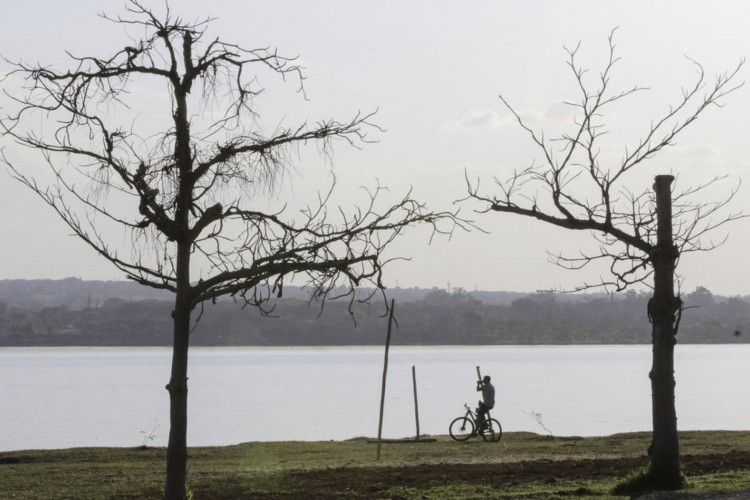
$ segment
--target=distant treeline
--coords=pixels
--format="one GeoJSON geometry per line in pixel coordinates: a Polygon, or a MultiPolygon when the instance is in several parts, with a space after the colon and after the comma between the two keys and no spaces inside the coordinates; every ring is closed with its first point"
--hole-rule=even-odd
{"type": "MultiPolygon", "coordinates": [[[[440,289],[424,290],[418,295],[412,288],[411,300],[396,301],[397,328],[392,339],[394,344],[424,345],[650,343],[650,329],[647,316],[648,294],[629,292],[623,294],[574,296],[545,293],[504,295],[518,297],[504,303],[496,297],[492,303],[478,298],[488,296],[459,289],[450,292],[440,289]]],[[[195,311],[196,324],[191,341],[193,345],[220,346],[243,345],[383,345],[387,326],[384,301],[375,299],[369,304],[330,301],[321,309],[320,304],[294,297],[278,299],[270,316],[263,317],[257,309],[228,301],[208,305],[195,311]]],[[[99,345],[106,346],[169,346],[172,339],[171,302],[167,300],[127,300],[120,298],[108,298],[100,302],[87,299],[85,308],[75,309],[65,305],[48,306],[33,311],[0,300],[0,345],[13,346],[99,345]]],[[[718,297],[701,287],[683,297],[686,307],[681,320],[678,343],[729,343],[750,341],[750,302],[738,297],[718,297]]]]}
{"type": "MultiPolygon", "coordinates": [[[[95,308],[101,306],[109,299],[122,299],[131,301],[152,299],[159,300],[172,300],[172,293],[143,286],[131,281],[111,281],[83,280],[76,278],[68,278],[59,280],[27,280],[23,279],[7,280],[0,280],[0,302],[4,302],[9,306],[29,310],[40,310],[45,307],[64,306],[73,309],[95,308]]],[[[509,304],[514,300],[525,296],[525,293],[500,291],[477,291],[471,292],[472,296],[487,303],[498,304],[509,304]]],[[[388,290],[388,296],[401,303],[421,300],[435,289],[397,287],[388,290]]],[[[300,287],[284,286],[284,297],[305,300],[310,294],[300,287]]],[[[576,295],[567,295],[570,299],[575,300],[576,295]]]]}

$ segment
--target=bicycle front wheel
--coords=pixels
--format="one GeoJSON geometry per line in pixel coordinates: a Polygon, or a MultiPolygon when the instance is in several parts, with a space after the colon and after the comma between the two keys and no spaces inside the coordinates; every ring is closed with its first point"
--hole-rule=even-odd
{"type": "Polygon", "coordinates": [[[457,441],[465,441],[473,435],[475,427],[473,421],[465,416],[463,417],[458,417],[452,421],[449,427],[450,436],[457,441]]]}
{"type": "Polygon", "coordinates": [[[499,422],[496,419],[492,418],[487,421],[485,427],[481,433],[482,437],[485,442],[497,442],[501,439],[502,435],[502,428],[499,422]]]}

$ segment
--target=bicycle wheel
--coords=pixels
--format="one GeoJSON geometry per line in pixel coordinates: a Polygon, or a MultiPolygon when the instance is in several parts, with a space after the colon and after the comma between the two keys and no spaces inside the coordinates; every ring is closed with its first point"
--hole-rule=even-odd
{"type": "Polygon", "coordinates": [[[482,437],[485,442],[497,442],[501,439],[502,435],[502,428],[499,422],[496,419],[492,418],[487,421],[484,429],[480,432],[482,437]]]}
{"type": "Polygon", "coordinates": [[[450,436],[457,441],[464,441],[470,438],[474,432],[474,424],[470,418],[465,416],[456,418],[452,421],[449,427],[450,436]]]}

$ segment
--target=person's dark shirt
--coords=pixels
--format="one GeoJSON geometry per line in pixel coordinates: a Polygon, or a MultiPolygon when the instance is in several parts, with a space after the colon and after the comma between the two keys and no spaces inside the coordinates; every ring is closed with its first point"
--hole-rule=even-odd
{"type": "Polygon", "coordinates": [[[495,403],[495,388],[491,383],[487,382],[482,384],[481,388],[483,400],[483,403],[489,408],[493,408],[495,403]]]}

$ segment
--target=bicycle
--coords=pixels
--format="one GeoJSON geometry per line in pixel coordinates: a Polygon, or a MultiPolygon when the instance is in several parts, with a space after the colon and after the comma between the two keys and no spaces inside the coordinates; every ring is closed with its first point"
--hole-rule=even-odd
{"type": "MultiPolygon", "coordinates": [[[[465,441],[472,437],[478,435],[475,431],[477,427],[477,414],[465,403],[466,414],[453,420],[449,427],[450,436],[455,440],[460,442],[465,441]]],[[[484,428],[479,429],[479,433],[485,442],[498,442],[502,436],[502,428],[498,420],[491,418],[487,411],[484,428]]]]}

